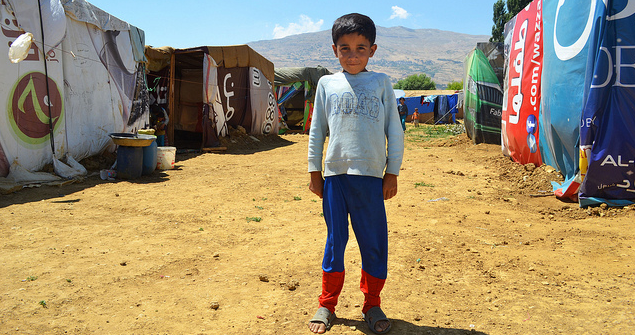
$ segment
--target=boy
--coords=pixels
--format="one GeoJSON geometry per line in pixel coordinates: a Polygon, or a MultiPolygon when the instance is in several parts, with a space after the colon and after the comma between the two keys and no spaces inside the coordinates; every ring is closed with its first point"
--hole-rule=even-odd
{"type": "Polygon", "coordinates": [[[414,112],[412,116],[412,120],[415,127],[419,127],[419,115],[418,108],[415,108],[414,112]]]}
{"type": "Polygon", "coordinates": [[[374,23],[369,17],[359,14],[348,14],[337,19],[332,28],[333,50],[343,69],[340,73],[324,76],[318,82],[312,122],[309,136],[308,167],[311,177],[309,189],[323,200],[323,212],[327,227],[327,238],[322,267],[323,271],[322,288],[318,311],[308,325],[313,333],[323,333],[329,329],[335,317],[335,307],[344,282],[344,253],[348,237],[348,215],[356,236],[362,257],[362,273],[360,287],[365,297],[361,313],[373,333],[383,334],[390,330],[391,324],[380,307],[380,296],[387,274],[387,222],[384,202],[397,194],[397,180],[403,156],[403,136],[395,98],[388,75],[366,71],[366,65],[376,50],[375,40],[376,32],[374,23]],[[328,133],[329,141],[324,161],[324,178],[322,174],[323,147],[328,133]]]}
{"type": "Polygon", "coordinates": [[[402,126],[404,133],[406,129],[406,121],[408,114],[408,108],[406,104],[405,103],[405,98],[400,96],[399,100],[398,111],[402,126]]]}
{"type": "Polygon", "coordinates": [[[157,137],[156,141],[158,146],[165,146],[165,140],[166,128],[169,121],[169,118],[165,109],[157,104],[154,104],[150,106],[152,124],[155,129],[155,136],[157,137]]]}

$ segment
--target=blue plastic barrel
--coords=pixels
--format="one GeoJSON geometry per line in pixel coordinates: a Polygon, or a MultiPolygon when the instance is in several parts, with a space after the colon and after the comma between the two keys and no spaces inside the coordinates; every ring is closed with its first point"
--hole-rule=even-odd
{"type": "Polygon", "coordinates": [[[143,147],[139,147],[123,146],[120,145],[117,150],[117,178],[126,179],[135,179],[141,177],[143,169],[143,147]]]}
{"type": "Polygon", "coordinates": [[[148,175],[155,171],[157,164],[157,144],[155,139],[149,146],[143,147],[143,160],[142,175],[148,175]]]}

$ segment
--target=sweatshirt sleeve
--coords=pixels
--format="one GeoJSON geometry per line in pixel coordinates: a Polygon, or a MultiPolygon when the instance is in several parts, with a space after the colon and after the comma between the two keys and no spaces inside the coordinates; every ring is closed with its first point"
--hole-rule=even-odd
{"type": "Polygon", "coordinates": [[[309,134],[308,155],[308,172],[322,171],[323,151],[328,127],[325,109],[325,93],[322,79],[320,79],[317,86],[312,118],[309,134]]]}
{"type": "Polygon", "coordinates": [[[386,173],[397,175],[399,175],[400,168],[402,163],[404,150],[404,133],[398,111],[396,99],[388,77],[386,75],[385,79],[386,83],[385,84],[386,89],[384,93],[384,105],[386,109],[386,114],[385,131],[387,139],[387,154],[386,173]]]}

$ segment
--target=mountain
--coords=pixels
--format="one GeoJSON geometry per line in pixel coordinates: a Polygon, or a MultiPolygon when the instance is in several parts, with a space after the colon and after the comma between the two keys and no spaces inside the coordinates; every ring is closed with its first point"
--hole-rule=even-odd
{"type": "MultiPolygon", "coordinates": [[[[463,62],[468,53],[475,48],[478,42],[488,42],[489,36],[485,35],[471,35],[433,29],[411,29],[403,27],[393,27],[389,28],[377,27],[377,35],[376,42],[378,49],[368,66],[369,70],[388,74],[394,83],[410,75],[424,73],[431,77],[436,84],[438,88],[443,88],[451,81],[460,81],[463,77],[463,62]]],[[[332,43],[330,29],[320,32],[300,34],[279,39],[250,42],[249,46],[274,63],[276,68],[283,67],[324,66],[333,72],[340,71],[341,67],[331,48],[332,43]]]]}

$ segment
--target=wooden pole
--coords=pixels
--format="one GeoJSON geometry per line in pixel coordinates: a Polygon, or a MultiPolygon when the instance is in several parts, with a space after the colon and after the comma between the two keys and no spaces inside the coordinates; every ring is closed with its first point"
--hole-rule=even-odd
{"type": "Polygon", "coordinates": [[[169,108],[168,115],[170,120],[168,124],[167,135],[170,146],[175,146],[174,129],[174,125],[176,121],[175,116],[175,105],[176,107],[175,98],[175,87],[176,83],[175,76],[175,53],[171,54],[170,64],[169,87],[169,102],[168,104],[169,108]]]}

